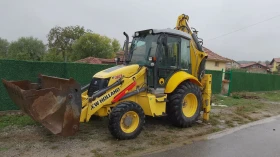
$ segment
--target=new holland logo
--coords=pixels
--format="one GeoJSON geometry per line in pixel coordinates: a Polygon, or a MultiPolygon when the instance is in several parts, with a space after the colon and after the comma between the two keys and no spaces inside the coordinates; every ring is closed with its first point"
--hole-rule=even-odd
{"type": "Polygon", "coordinates": [[[99,105],[105,101],[109,98],[111,97],[120,91],[120,88],[117,88],[115,89],[109,93],[100,98],[96,100],[96,102],[92,104],[91,109],[91,110],[99,105]]]}

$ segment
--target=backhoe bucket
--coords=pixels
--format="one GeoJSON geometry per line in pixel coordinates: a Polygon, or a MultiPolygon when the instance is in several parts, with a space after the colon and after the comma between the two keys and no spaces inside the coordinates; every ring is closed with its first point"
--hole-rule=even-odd
{"type": "Polygon", "coordinates": [[[43,75],[39,75],[38,79],[39,83],[32,83],[28,80],[18,81],[8,81],[1,79],[10,97],[15,104],[20,107],[22,111],[44,126],[54,134],[65,136],[69,136],[73,135],[77,132],[79,128],[79,124],[81,109],[81,88],[79,84],[73,79],[65,79],[43,75]]]}

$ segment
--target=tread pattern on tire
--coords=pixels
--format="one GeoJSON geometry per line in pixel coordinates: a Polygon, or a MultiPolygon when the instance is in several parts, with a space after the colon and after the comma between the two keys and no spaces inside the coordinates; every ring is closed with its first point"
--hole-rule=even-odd
{"type": "Polygon", "coordinates": [[[167,105],[167,112],[172,124],[178,127],[188,127],[192,126],[192,124],[196,122],[200,116],[200,113],[202,109],[202,94],[198,86],[189,81],[184,81],[169,95],[168,96],[169,103],[167,105]],[[186,94],[189,94],[187,93],[192,93],[196,95],[198,102],[198,108],[194,116],[192,117],[185,117],[185,116],[182,111],[182,101],[186,94]]]}
{"type": "Polygon", "coordinates": [[[145,123],[145,115],[143,109],[137,103],[130,101],[124,101],[126,102],[121,102],[120,104],[113,108],[109,116],[109,123],[108,127],[111,134],[116,138],[120,140],[134,139],[135,138],[140,134],[142,130],[145,123]],[[124,113],[128,112],[129,111],[134,111],[138,114],[140,122],[138,127],[135,131],[131,133],[127,133],[123,132],[120,126],[121,118],[122,117],[124,113]]]}

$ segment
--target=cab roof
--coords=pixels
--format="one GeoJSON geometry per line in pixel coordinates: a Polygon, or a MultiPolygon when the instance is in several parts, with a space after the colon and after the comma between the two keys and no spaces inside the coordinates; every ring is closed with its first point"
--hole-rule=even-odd
{"type": "Polygon", "coordinates": [[[136,32],[141,32],[148,31],[152,30],[153,34],[158,34],[163,33],[173,35],[179,36],[184,38],[191,39],[191,35],[190,35],[187,33],[183,32],[179,30],[167,28],[168,29],[150,29],[139,31],[136,32]]]}

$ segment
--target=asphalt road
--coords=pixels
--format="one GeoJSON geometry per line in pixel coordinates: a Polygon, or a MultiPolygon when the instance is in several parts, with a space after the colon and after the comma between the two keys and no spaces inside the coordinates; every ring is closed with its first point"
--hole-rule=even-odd
{"type": "Polygon", "coordinates": [[[280,157],[280,118],[279,117],[275,118],[271,118],[263,122],[259,122],[258,122],[252,126],[249,125],[245,127],[241,128],[237,130],[232,130],[225,133],[215,135],[215,136],[208,137],[207,136],[208,140],[199,141],[192,144],[186,145],[170,150],[158,153],[153,154],[145,155],[145,157],[280,157]]]}

